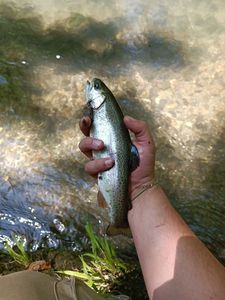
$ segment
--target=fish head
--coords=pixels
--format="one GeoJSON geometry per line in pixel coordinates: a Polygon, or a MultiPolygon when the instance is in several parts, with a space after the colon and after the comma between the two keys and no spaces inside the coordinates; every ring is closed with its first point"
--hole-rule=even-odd
{"type": "Polygon", "coordinates": [[[100,79],[96,78],[94,78],[91,82],[87,81],[86,88],[86,99],[88,106],[89,106],[94,109],[96,109],[100,107],[104,102],[106,99],[108,89],[105,85],[100,79]]]}

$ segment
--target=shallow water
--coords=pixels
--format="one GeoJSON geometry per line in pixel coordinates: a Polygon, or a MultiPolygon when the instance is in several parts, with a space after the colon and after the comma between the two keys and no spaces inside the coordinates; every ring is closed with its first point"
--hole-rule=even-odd
{"type": "Polygon", "coordinates": [[[152,130],[157,146],[157,178],[170,197],[172,202],[190,226],[222,262],[225,255],[225,224],[224,220],[225,208],[224,200],[225,188],[224,178],[225,172],[225,123],[224,119],[225,103],[225,61],[224,57],[225,37],[224,0],[204,1],[110,1],[53,1],[0,1],[0,193],[0,240],[2,248],[5,239],[12,243],[14,235],[23,235],[32,250],[42,247],[65,247],[80,251],[85,243],[83,226],[88,220],[98,228],[108,216],[96,206],[96,188],[92,179],[87,176],[83,169],[85,161],[77,146],[82,136],[78,127],[84,101],[84,83],[93,77],[101,77],[111,89],[119,101],[125,113],[148,122],[152,130]]]}

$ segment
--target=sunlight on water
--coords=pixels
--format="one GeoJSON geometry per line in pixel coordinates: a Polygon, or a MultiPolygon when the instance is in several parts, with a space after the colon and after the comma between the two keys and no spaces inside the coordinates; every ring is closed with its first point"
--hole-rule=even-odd
{"type": "Polygon", "coordinates": [[[97,225],[100,218],[107,219],[107,215],[97,208],[95,183],[82,171],[85,160],[77,148],[81,135],[78,125],[84,103],[84,85],[87,79],[98,77],[103,79],[118,99],[125,113],[147,121],[152,129],[158,149],[157,162],[157,172],[158,180],[170,196],[171,200],[193,229],[217,256],[223,259],[225,244],[223,216],[225,212],[223,197],[225,192],[224,141],[225,123],[224,119],[225,103],[225,61],[224,57],[225,39],[224,0],[204,1],[135,1],[131,0],[117,1],[31,1],[0,1],[0,51],[1,55],[0,64],[0,198],[0,225],[2,229],[1,240],[12,237],[12,232],[24,235],[35,249],[47,241],[48,246],[57,247],[62,244],[72,248],[81,247],[83,225],[89,218],[97,225]],[[29,207],[34,209],[31,214],[29,207]]]}

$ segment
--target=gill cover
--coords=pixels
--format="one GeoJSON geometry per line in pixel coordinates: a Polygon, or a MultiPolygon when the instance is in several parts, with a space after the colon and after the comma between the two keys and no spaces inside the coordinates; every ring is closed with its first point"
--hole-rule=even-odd
{"type": "Polygon", "coordinates": [[[91,82],[87,81],[86,88],[86,99],[88,106],[92,108],[93,109],[98,109],[104,102],[106,98],[106,96],[104,90],[104,85],[102,81],[100,79],[94,78],[91,82]]]}

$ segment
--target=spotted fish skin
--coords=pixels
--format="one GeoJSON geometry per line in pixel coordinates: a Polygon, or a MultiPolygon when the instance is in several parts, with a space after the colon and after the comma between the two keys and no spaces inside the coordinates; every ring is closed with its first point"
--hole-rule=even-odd
{"type": "Polygon", "coordinates": [[[100,79],[94,78],[91,82],[87,81],[86,92],[86,97],[88,105],[91,110],[92,117],[93,119],[90,134],[93,137],[102,140],[105,146],[103,150],[99,151],[94,151],[93,155],[95,159],[110,157],[115,161],[114,165],[111,169],[98,174],[98,183],[99,189],[106,202],[109,213],[110,225],[117,228],[123,228],[128,226],[127,213],[130,207],[130,203],[128,195],[129,175],[131,171],[131,165],[133,169],[138,166],[139,162],[138,153],[136,147],[132,144],[129,133],[123,121],[124,116],[113,94],[100,79]]]}

